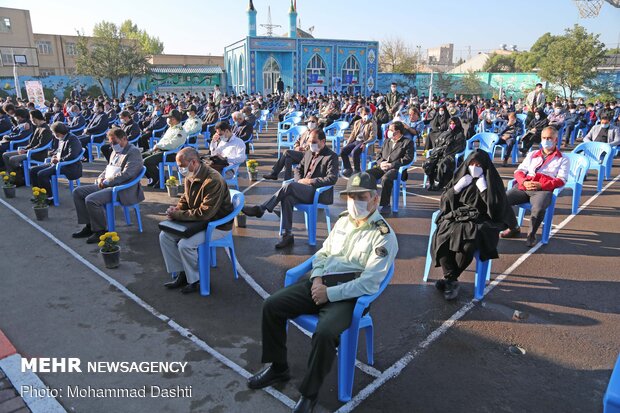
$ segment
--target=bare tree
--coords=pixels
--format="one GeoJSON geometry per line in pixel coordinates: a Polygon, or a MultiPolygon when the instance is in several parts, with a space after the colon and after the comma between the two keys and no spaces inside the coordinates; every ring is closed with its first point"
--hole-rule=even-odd
{"type": "Polygon", "coordinates": [[[417,70],[418,56],[406,43],[402,38],[389,38],[381,42],[379,57],[379,70],[383,72],[394,73],[415,73],[417,70]]]}

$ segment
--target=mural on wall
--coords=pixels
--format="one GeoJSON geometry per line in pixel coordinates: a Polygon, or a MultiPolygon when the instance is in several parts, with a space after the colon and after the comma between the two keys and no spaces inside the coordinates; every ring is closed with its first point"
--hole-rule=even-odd
{"type": "Polygon", "coordinates": [[[159,73],[157,74],[152,74],[147,76],[145,85],[147,90],[155,90],[161,87],[176,87],[181,88],[204,87],[213,87],[221,84],[220,74],[171,74],[159,73]]]}

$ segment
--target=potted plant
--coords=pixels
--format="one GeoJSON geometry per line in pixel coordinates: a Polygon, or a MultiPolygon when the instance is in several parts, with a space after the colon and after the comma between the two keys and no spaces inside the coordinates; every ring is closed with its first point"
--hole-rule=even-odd
{"type": "Polygon", "coordinates": [[[119,244],[120,238],[116,232],[107,232],[99,237],[100,241],[98,245],[103,258],[105,267],[110,269],[119,267],[120,261],[120,248],[119,244]]]}
{"type": "Polygon", "coordinates": [[[7,199],[15,197],[15,184],[16,174],[15,172],[11,172],[7,174],[4,170],[0,174],[1,178],[2,176],[4,194],[7,199]]]}
{"type": "Polygon", "coordinates": [[[258,169],[257,171],[258,165],[258,161],[254,160],[246,160],[246,165],[250,181],[257,181],[258,179],[258,169]]]}
{"type": "Polygon", "coordinates": [[[32,193],[33,197],[31,201],[34,205],[33,207],[37,221],[41,221],[48,218],[48,214],[49,206],[48,202],[46,189],[44,188],[32,187],[32,193]]]}
{"type": "Polygon", "coordinates": [[[173,175],[168,178],[165,183],[167,190],[169,196],[174,198],[178,196],[179,186],[179,182],[177,178],[173,175]]]}

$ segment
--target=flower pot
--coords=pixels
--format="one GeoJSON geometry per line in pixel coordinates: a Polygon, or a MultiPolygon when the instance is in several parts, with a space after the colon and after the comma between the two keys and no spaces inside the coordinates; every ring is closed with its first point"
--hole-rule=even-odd
{"type": "Polygon", "coordinates": [[[249,180],[252,181],[258,181],[258,171],[250,171],[248,172],[249,176],[249,180]]]}
{"type": "Polygon", "coordinates": [[[5,198],[15,198],[16,188],[17,187],[13,186],[11,187],[3,187],[4,194],[5,198]]]}
{"type": "Polygon", "coordinates": [[[120,264],[120,248],[119,248],[115,251],[109,252],[105,252],[101,250],[100,251],[102,255],[104,262],[105,267],[110,269],[117,268],[120,264]]]}
{"type": "Polygon", "coordinates": [[[175,198],[173,197],[178,197],[179,186],[173,186],[167,185],[167,191],[169,196],[175,198]]]}
{"type": "Polygon", "coordinates": [[[44,220],[48,218],[48,215],[49,207],[45,206],[46,207],[33,207],[35,214],[37,220],[40,221],[44,220]]]}
{"type": "Polygon", "coordinates": [[[247,219],[246,215],[237,215],[235,218],[235,226],[241,228],[245,228],[246,226],[246,219],[247,219]]]}

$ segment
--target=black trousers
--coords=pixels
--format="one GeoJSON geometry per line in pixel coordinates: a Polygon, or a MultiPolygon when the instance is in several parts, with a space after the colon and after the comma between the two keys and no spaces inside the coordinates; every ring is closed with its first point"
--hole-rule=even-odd
{"type": "MultiPolygon", "coordinates": [[[[152,179],[156,182],[159,182],[159,165],[163,159],[163,151],[146,151],[142,155],[146,169],[145,177],[152,179]]],[[[172,162],[175,160],[176,154],[168,154],[166,161],[168,162],[172,162]]]]}
{"type": "Polygon", "coordinates": [[[290,233],[292,229],[293,215],[293,211],[295,204],[308,204],[314,201],[315,188],[309,185],[301,184],[297,182],[291,182],[284,185],[267,201],[262,206],[272,213],[278,203],[281,203],[282,227],[282,235],[286,233],[290,233]]]}
{"type": "Polygon", "coordinates": [[[292,164],[299,164],[303,158],[305,152],[293,150],[285,150],[281,156],[276,162],[272,169],[272,174],[276,176],[284,169],[284,180],[291,179],[293,175],[292,172],[292,164]]]}
{"type": "Polygon", "coordinates": [[[361,162],[361,155],[364,149],[362,148],[363,142],[355,140],[351,143],[347,144],[344,148],[342,148],[340,156],[343,162],[343,170],[351,170],[351,164],[349,156],[351,154],[353,155],[353,159],[355,172],[359,172],[361,170],[360,166],[361,162]]]}
{"type": "Polygon", "coordinates": [[[498,144],[506,144],[507,146],[505,153],[504,159],[509,160],[511,157],[512,151],[515,144],[515,138],[510,138],[506,139],[500,138],[497,143],[498,144]]]}
{"type": "MultiPolygon", "coordinates": [[[[52,197],[51,180],[51,176],[56,173],[56,165],[48,164],[43,164],[32,167],[29,172],[30,173],[31,187],[37,187],[46,189],[48,197],[52,197]]],[[[62,166],[61,168],[61,174],[62,172],[62,166]]]]}
{"type": "MultiPolygon", "coordinates": [[[[506,193],[508,204],[513,206],[525,203],[531,203],[531,226],[530,233],[535,234],[543,220],[547,208],[550,204],[552,200],[552,192],[548,191],[524,191],[519,189],[515,186],[506,193]]],[[[516,216],[512,208],[507,208],[506,215],[504,220],[510,229],[517,229],[518,225],[516,216]]]]}
{"type": "Polygon", "coordinates": [[[385,172],[379,167],[374,167],[365,171],[376,179],[381,179],[381,183],[382,187],[380,201],[380,206],[390,206],[391,200],[391,196],[393,188],[394,182],[398,175],[398,171],[395,169],[391,169],[385,172]]]}
{"type": "Polygon", "coordinates": [[[327,303],[318,307],[313,301],[311,295],[312,281],[306,280],[281,289],[265,300],[262,311],[262,338],[263,344],[262,363],[287,363],[286,330],[287,320],[305,314],[316,314],[319,318],[317,328],[312,337],[312,347],[308,361],[308,367],[303,380],[299,388],[301,394],[306,397],[314,397],[318,394],[321,384],[331,369],[340,341],[340,334],[350,326],[356,300],[349,300],[327,303]]]}
{"type": "Polygon", "coordinates": [[[437,257],[440,264],[446,280],[452,281],[456,281],[461,274],[470,264],[474,257],[475,249],[475,245],[473,241],[468,241],[462,244],[463,251],[457,252],[450,250],[447,242],[440,247],[437,257]]]}

